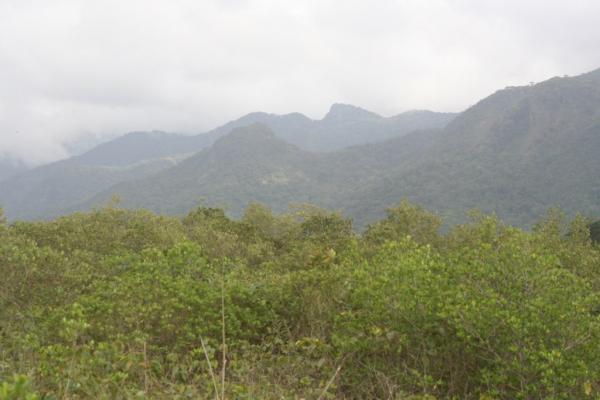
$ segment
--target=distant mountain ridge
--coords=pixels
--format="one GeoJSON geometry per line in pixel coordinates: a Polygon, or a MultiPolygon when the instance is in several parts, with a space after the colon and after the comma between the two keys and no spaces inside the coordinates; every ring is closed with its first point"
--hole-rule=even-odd
{"type": "Polygon", "coordinates": [[[577,77],[555,78],[532,86],[514,87],[501,90],[482,100],[458,116],[443,130],[426,151],[419,152],[419,157],[392,176],[386,186],[371,187],[354,199],[348,211],[362,207],[370,199],[391,199],[405,197],[445,214],[450,221],[457,222],[467,209],[474,208],[495,213],[511,224],[526,226],[542,215],[549,207],[560,206],[570,213],[581,212],[596,217],[600,215],[600,109],[600,69],[577,77]]]}
{"type": "Polygon", "coordinates": [[[335,103],[321,120],[313,120],[299,113],[293,113],[281,115],[258,112],[248,114],[240,118],[201,136],[206,139],[206,144],[211,144],[218,138],[228,133],[233,129],[256,123],[261,123],[269,127],[274,133],[278,137],[305,150],[316,152],[325,152],[336,151],[351,146],[378,142],[389,138],[402,136],[415,130],[436,129],[445,127],[457,115],[453,113],[442,113],[423,110],[417,110],[409,111],[387,118],[362,108],[346,104],[335,103]]]}
{"type": "Polygon", "coordinates": [[[264,124],[257,123],[249,126],[235,129],[229,134],[221,138],[210,148],[204,150],[174,166],[157,174],[132,181],[123,182],[100,193],[78,208],[85,209],[107,202],[113,195],[119,195],[123,206],[133,208],[148,208],[162,213],[180,214],[200,204],[224,207],[232,214],[239,216],[250,202],[262,202],[277,211],[285,211],[290,204],[307,202],[334,209],[342,209],[361,187],[375,182],[379,184],[386,183],[387,169],[394,165],[400,166],[405,160],[417,155],[417,150],[431,145],[430,139],[437,135],[437,131],[422,131],[411,134],[414,138],[409,146],[401,145],[402,137],[385,142],[354,147],[334,153],[316,153],[306,151],[279,138],[264,124]]]}
{"type": "MultiPolygon", "coordinates": [[[[250,201],[261,201],[277,210],[284,210],[290,202],[308,201],[327,207],[342,210],[362,225],[381,216],[384,210],[404,197],[439,212],[450,222],[461,222],[466,211],[473,208],[496,213],[507,222],[521,226],[530,224],[553,206],[560,206],[570,213],[579,211],[594,216],[600,215],[600,83],[598,72],[571,78],[557,78],[532,86],[514,87],[501,90],[482,100],[455,118],[445,129],[416,132],[384,141],[324,154],[307,153],[297,147],[270,151],[278,157],[271,159],[264,137],[276,138],[265,133],[260,141],[253,135],[232,134],[222,139],[230,144],[230,148],[261,149],[255,153],[249,151],[226,162],[225,152],[219,155],[218,145],[192,157],[198,168],[181,169],[183,164],[157,175],[133,182],[125,182],[98,195],[93,201],[102,202],[113,193],[121,194],[125,206],[150,208],[161,212],[182,213],[198,204],[227,205],[232,214],[239,214],[250,201]],[[160,190],[168,180],[167,190],[160,190]]],[[[377,120],[377,116],[365,113],[360,118],[377,120]]],[[[253,126],[252,130],[268,130],[267,126],[253,126]]]]}
{"type": "Polygon", "coordinates": [[[7,216],[11,219],[42,219],[58,216],[93,196],[99,191],[110,187],[119,182],[154,174],[163,169],[174,165],[178,160],[170,158],[150,160],[127,166],[98,166],[78,164],[76,160],[63,160],[49,165],[28,170],[0,183],[0,204],[5,208],[7,216]]]}
{"type": "Polygon", "coordinates": [[[158,131],[146,132],[133,132],[100,144],[88,151],[68,159],[41,166],[29,171],[20,170],[21,174],[11,179],[6,175],[5,181],[0,184],[0,204],[4,206],[9,217],[27,219],[54,216],[72,209],[90,198],[114,185],[124,181],[154,174],[208,147],[235,129],[257,123],[268,125],[278,137],[307,149],[327,151],[358,143],[374,142],[388,136],[403,135],[413,128],[434,127],[445,124],[453,118],[454,114],[419,111],[407,113],[391,118],[385,118],[354,106],[335,104],[323,120],[312,120],[299,113],[280,115],[261,113],[251,113],[206,133],[197,135],[184,135],[158,131]],[[420,116],[415,120],[414,113],[420,116]]]}
{"type": "Polygon", "coordinates": [[[5,180],[26,170],[27,169],[26,165],[22,162],[1,154],[0,155],[0,181],[5,180]]]}
{"type": "Polygon", "coordinates": [[[220,139],[210,148],[202,151],[171,168],[149,177],[120,184],[96,196],[87,203],[85,207],[104,202],[114,194],[121,196],[123,206],[152,208],[165,213],[179,213],[183,210],[196,206],[206,199],[212,204],[227,206],[236,213],[246,205],[249,198],[270,204],[277,202],[276,198],[282,200],[278,210],[285,208],[289,202],[314,200],[321,189],[322,182],[319,178],[326,155],[307,152],[278,138],[266,125],[257,124],[235,129],[229,134],[220,139]]]}
{"type": "MultiPolygon", "coordinates": [[[[494,213],[510,224],[528,226],[553,206],[561,206],[569,213],[582,212],[598,219],[600,211],[600,70],[576,77],[551,79],[535,85],[505,88],[487,97],[457,116],[418,111],[387,118],[353,106],[334,104],[324,118],[316,121],[299,114],[276,115],[261,113],[252,113],[203,135],[185,137],[156,134],[156,142],[174,140],[158,153],[155,146],[139,146],[138,152],[112,152],[111,167],[121,171],[122,163],[147,157],[161,155],[157,160],[173,159],[174,155],[165,156],[184,147],[195,151],[152,171],[143,167],[134,175],[116,174],[114,180],[105,179],[63,208],[62,212],[85,209],[104,203],[116,193],[125,207],[143,207],[170,214],[183,214],[200,204],[223,206],[233,215],[239,215],[248,204],[257,200],[279,211],[285,210],[290,203],[309,202],[346,213],[361,226],[382,216],[384,209],[406,198],[441,214],[451,223],[463,221],[466,210],[475,208],[494,213]],[[189,139],[185,146],[178,143],[189,139]]],[[[29,193],[43,199],[43,192],[25,192],[13,177],[0,185],[15,184],[12,190],[21,197],[8,198],[0,189],[0,204],[6,205],[8,218],[31,218],[31,210],[43,210],[43,205],[28,206],[29,193]]],[[[87,168],[113,143],[81,156],[87,168]]],[[[120,140],[147,140],[145,134],[120,140]]],[[[80,176],[91,183],[87,171],[80,176]]]]}
{"type": "Polygon", "coordinates": [[[102,166],[124,166],[149,160],[179,154],[193,153],[203,147],[204,143],[198,143],[198,140],[193,136],[155,131],[149,132],[132,132],[107,142],[103,143],[84,153],[73,158],[80,164],[102,166]]]}

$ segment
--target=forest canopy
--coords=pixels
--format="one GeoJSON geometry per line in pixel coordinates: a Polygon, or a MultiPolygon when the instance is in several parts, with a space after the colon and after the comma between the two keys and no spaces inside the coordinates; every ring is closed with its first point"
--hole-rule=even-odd
{"type": "Polygon", "coordinates": [[[600,247],[591,239],[600,226],[580,217],[567,222],[559,210],[552,210],[529,232],[506,225],[494,217],[473,212],[470,222],[441,233],[441,218],[415,205],[403,201],[359,236],[350,219],[306,204],[279,216],[260,204],[249,205],[241,219],[232,220],[219,208],[200,207],[181,218],[109,207],[43,222],[8,222],[0,218],[0,399],[202,398],[259,399],[303,398],[310,399],[554,399],[599,398],[600,387],[600,247]]]}

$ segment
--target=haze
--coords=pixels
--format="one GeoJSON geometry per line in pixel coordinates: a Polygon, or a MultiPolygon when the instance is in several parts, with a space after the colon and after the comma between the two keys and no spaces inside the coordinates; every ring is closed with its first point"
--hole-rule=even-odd
{"type": "Polygon", "coordinates": [[[76,139],[114,135],[134,130],[158,130],[198,133],[255,110],[277,113],[301,112],[313,118],[321,118],[332,102],[352,103],[387,116],[411,109],[460,111],[499,88],[543,80],[556,75],[577,74],[600,67],[600,31],[597,27],[600,1],[454,1],[428,0],[367,2],[350,0],[292,1],[271,0],[185,1],[49,1],[0,0],[0,153],[35,165],[67,156],[64,145],[76,139]]]}

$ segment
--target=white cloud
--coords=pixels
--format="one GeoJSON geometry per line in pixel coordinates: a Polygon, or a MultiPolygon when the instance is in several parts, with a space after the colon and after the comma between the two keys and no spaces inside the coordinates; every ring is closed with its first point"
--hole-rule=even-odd
{"type": "Polygon", "coordinates": [[[369,2],[354,0],[200,0],[103,0],[0,0],[0,153],[7,152],[37,164],[65,156],[62,143],[86,132],[94,134],[113,134],[132,130],[157,129],[198,133],[251,111],[259,110],[279,113],[300,111],[318,119],[333,101],[353,103],[387,115],[421,107],[443,111],[459,111],[500,87],[542,80],[555,75],[575,74],[600,67],[600,30],[596,29],[600,3],[594,0],[549,1],[535,0],[380,0],[369,2]]]}

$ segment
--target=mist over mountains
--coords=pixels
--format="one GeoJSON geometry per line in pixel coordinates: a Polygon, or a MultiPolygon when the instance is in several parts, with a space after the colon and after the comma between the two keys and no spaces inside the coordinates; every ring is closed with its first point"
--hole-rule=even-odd
{"type": "Polygon", "coordinates": [[[101,144],[82,154],[63,160],[38,167],[7,179],[0,185],[0,202],[9,218],[20,219],[48,218],[79,209],[91,199],[116,184],[152,175],[212,145],[217,140],[237,128],[259,123],[269,127],[278,137],[309,150],[323,152],[339,149],[349,145],[376,142],[388,137],[402,136],[416,129],[427,129],[445,126],[456,114],[426,111],[409,111],[390,118],[385,118],[357,107],[335,103],[322,120],[313,120],[298,113],[280,115],[258,112],[249,114],[206,133],[193,136],[155,131],[151,132],[133,132],[101,144]]]}
{"type": "Polygon", "coordinates": [[[0,154],[0,181],[7,179],[13,176],[25,171],[27,168],[23,162],[14,159],[5,155],[0,154]]]}
{"type": "Polygon", "coordinates": [[[600,209],[600,69],[577,77],[554,78],[536,85],[504,88],[457,115],[424,111],[413,111],[386,118],[354,106],[334,104],[322,120],[312,120],[298,113],[282,115],[253,113],[203,134],[190,136],[159,132],[141,132],[131,133],[98,146],[83,154],[12,176],[8,168],[1,167],[0,202],[10,219],[46,218],[103,204],[117,194],[125,207],[142,207],[169,214],[183,214],[200,204],[223,206],[233,215],[239,215],[250,202],[262,202],[278,211],[284,211],[291,203],[306,202],[341,211],[350,216],[361,226],[381,216],[385,208],[407,198],[443,215],[450,222],[460,222],[471,207],[497,213],[504,221],[526,227],[552,206],[562,206],[568,213],[579,212],[597,216],[600,209]]]}

